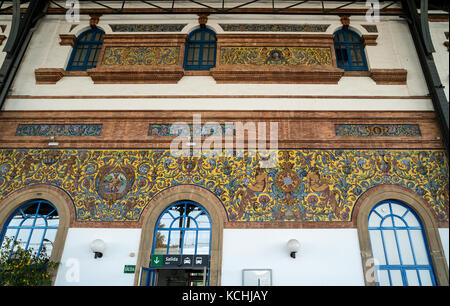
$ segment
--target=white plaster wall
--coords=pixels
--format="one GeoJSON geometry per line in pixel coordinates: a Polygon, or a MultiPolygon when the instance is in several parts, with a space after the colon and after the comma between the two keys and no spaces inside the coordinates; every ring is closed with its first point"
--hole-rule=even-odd
{"type": "MultiPolygon", "coordinates": [[[[312,285],[325,286],[329,285],[346,286],[363,286],[364,282],[357,231],[356,229],[225,229],[223,237],[222,273],[221,286],[242,286],[242,269],[272,269],[273,285],[278,286],[307,286],[312,285]],[[293,238],[297,239],[300,243],[300,250],[295,260],[290,257],[286,245],[287,241],[293,238]]],[[[137,229],[75,228],[70,228],[67,236],[59,270],[57,276],[55,285],[62,286],[94,286],[98,285],[115,286],[132,286],[134,281],[134,274],[123,274],[124,265],[135,265],[138,254],[141,230],[137,229]],[[89,247],[90,242],[95,239],[101,239],[105,241],[106,247],[103,257],[95,259],[89,247]],[[130,257],[130,253],[135,253],[135,257],[130,257]]],[[[449,262],[449,228],[440,228],[439,232],[447,262],[449,262]]]]}
{"type": "Polygon", "coordinates": [[[385,57],[394,56],[397,58],[397,62],[399,66],[395,66],[395,68],[399,67],[407,70],[407,86],[409,95],[417,95],[428,94],[425,78],[421,68],[420,63],[410,31],[406,21],[393,21],[388,23],[392,33],[392,41],[393,49],[396,50],[395,54],[384,54],[385,57]]]}
{"type": "MultiPolygon", "coordinates": [[[[366,47],[370,68],[404,68],[408,70],[408,85],[377,85],[370,77],[343,77],[337,85],[317,84],[217,84],[212,77],[185,76],[178,84],[94,84],[89,77],[65,77],[54,85],[36,85],[34,72],[35,68],[65,68],[72,49],[70,46],[59,46],[59,34],[78,34],[88,27],[88,19],[83,15],[80,23],[70,32],[71,24],[66,22],[63,16],[50,15],[41,20],[41,25],[33,37],[11,89],[10,95],[53,96],[94,95],[99,96],[156,95],[287,95],[380,96],[422,96],[428,93],[411,37],[405,21],[395,17],[383,17],[381,22],[377,24],[379,32],[378,45],[366,47]]],[[[219,33],[224,31],[217,24],[222,23],[321,23],[331,24],[326,33],[330,34],[341,27],[338,16],[302,16],[300,21],[297,16],[212,15],[207,24],[219,33]]],[[[137,16],[123,15],[117,16],[105,15],[100,18],[99,26],[111,34],[110,23],[187,23],[184,33],[197,26],[197,15],[155,15],[137,16]]],[[[68,101],[37,101],[36,103],[44,103],[47,110],[51,103],[57,110],[62,104],[64,109],[103,109],[102,101],[97,99],[80,103],[76,100],[68,101]]],[[[143,103],[127,102],[124,107],[131,104],[133,109],[149,109],[166,104],[167,100],[163,99],[159,101],[147,99],[143,103]]],[[[31,100],[21,103],[8,99],[3,110],[12,110],[35,108],[31,100]]],[[[205,103],[198,98],[190,101],[185,100],[179,104],[179,109],[204,109],[205,103]]],[[[368,24],[364,16],[351,18],[351,26],[361,34],[369,34],[360,24],[368,24]]],[[[243,102],[221,104],[221,101],[215,100],[206,105],[207,109],[234,109],[235,105],[243,102]]],[[[263,105],[263,109],[298,109],[297,103],[272,103],[273,106],[263,105]]],[[[408,110],[423,110],[423,103],[399,103],[408,110]]],[[[389,104],[385,100],[382,104],[384,110],[397,109],[397,102],[389,104]]],[[[348,103],[339,101],[332,109],[348,109],[348,103]]],[[[381,100],[367,100],[363,105],[371,109],[373,104],[378,104],[381,100]]],[[[324,103],[315,103],[317,109],[327,109],[331,102],[324,103]]],[[[113,109],[119,101],[112,101],[113,109]]],[[[176,103],[171,105],[176,109],[176,103]]],[[[250,106],[251,110],[257,106],[250,106]]]]}
{"type": "Polygon", "coordinates": [[[114,286],[129,286],[133,285],[135,274],[124,274],[123,270],[125,265],[136,265],[141,229],[128,229],[120,228],[116,229],[94,228],[69,228],[55,285],[62,286],[93,286],[97,285],[114,286]],[[105,242],[106,247],[102,258],[94,259],[94,255],[90,249],[90,243],[96,239],[101,239],[105,242]],[[130,257],[131,252],[135,253],[135,257],[130,257]]]}
{"type": "Polygon", "coordinates": [[[273,285],[278,286],[304,286],[315,285],[324,286],[328,285],[347,286],[353,285],[357,286],[364,285],[363,273],[357,231],[356,229],[231,229],[225,229],[223,239],[222,279],[221,285],[237,286],[242,285],[242,269],[272,269],[273,285]],[[296,259],[290,257],[286,245],[287,241],[293,238],[297,239],[300,243],[300,249],[296,259]]]}
{"type": "Polygon", "coordinates": [[[445,36],[444,32],[449,32],[449,22],[430,22],[430,32],[435,51],[433,54],[433,56],[440,79],[442,83],[445,87],[444,89],[448,102],[449,98],[449,53],[446,46],[444,46],[444,42],[449,40],[445,36]]]}
{"type": "Polygon", "coordinates": [[[192,111],[201,110],[297,110],[317,110],[356,111],[360,110],[383,111],[393,110],[404,111],[412,110],[421,111],[433,111],[433,106],[431,100],[427,99],[320,99],[280,98],[254,98],[250,99],[238,98],[233,99],[227,98],[190,98],[182,99],[178,98],[150,99],[137,98],[131,99],[116,98],[112,99],[28,99],[13,98],[15,99],[9,99],[5,102],[4,109],[12,111],[29,110],[148,110],[188,110],[192,111]]]}
{"type": "MultiPolygon", "coordinates": [[[[64,77],[58,83],[49,85],[35,85],[34,70],[26,72],[29,68],[20,69],[20,75],[14,83],[12,95],[60,96],[85,95],[115,96],[158,95],[272,95],[327,95],[340,96],[344,95],[359,96],[402,96],[411,95],[407,85],[377,85],[370,77],[342,77],[338,84],[217,84],[212,77],[204,76],[185,76],[176,84],[96,84],[88,77],[64,77]]],[[[415,92],[415,95],[425,95],[424,92],[415,92]]]]}
{"type": "Polygon", "coordinates": [[[447,262],[447,266],[449,266],[449,228],[439,228],[438,230],[439,232],[441,241],[444,251],[447,262]]]}

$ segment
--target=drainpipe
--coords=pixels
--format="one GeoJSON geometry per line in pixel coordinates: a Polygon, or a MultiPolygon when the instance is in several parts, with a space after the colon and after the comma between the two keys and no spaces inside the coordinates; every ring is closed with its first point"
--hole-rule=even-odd
{"type": "Polygon", "coordinates": [[[421,0],[420,16],[419,14],[414,0],[403,0],[402,3],[407,19],[409,27],[416,49],[422,69],[432,101],[438,123],[442,137],[442,141],[446,150],[447,158],[449,151],[449,104],[445,95],[444,88],[441,82],[432,54],[434,50],[431,40],[428,24],[428,0],[421,0]]]}

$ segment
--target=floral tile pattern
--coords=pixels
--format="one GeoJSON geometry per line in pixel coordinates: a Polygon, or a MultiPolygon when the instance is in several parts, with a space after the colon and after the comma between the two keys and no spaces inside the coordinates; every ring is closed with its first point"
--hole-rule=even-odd
{"type": "Polygon", "coordinates": [[[219,24],[222,29],[227,32],[325,32],[330,25],[331,24],[219,24]]]}
{"type": "Polygon", "coordinates": [[[196,129],[193,124],[188,124],[187,126],[190,130],[185,130],[186,125],[166,124],[150,124],[148,134],[148,136],[187,136],[192,135],[211,136],[214,134],[218,136],[233,134],[234,132],[228,130],[234,130],[234,126],[232,125],[227,126],[222,124],[219,131],[214,130],[219,126],[205,124],[196,129]]]}
{"type": "Polygon", "coordinates": [[[15,136],[100,136],[102,128],[102,124],[19,124],[15,136]]]}
{"type": "Polygon", "coordinates": [[[114,65],[125,66],[123,65],[140,66],[144,65],[151,66],[170,66],[177,65],[179,61],[180,49],[179,47],[172,47],[155,46],[151,47],[106,47],[102,61],[102,65],[114,65]]]}
{"type": "Polygon", "coordinates": [[[327,65],[332,65],[332,56],[330,48],[314,47],[220,47],[220,65],[255,65],[260,66],[264,65],[273,66],[305,66],[318,65],[322,66],[327,65]]]}
{"type": "Polygon", "coordinates": [[[177,185],[196,185],[210,191],[220,200],[226,210],[229,221],[242,222],[326,222],[351,221],[352,211],[359,197],[374,186],[392,184],[404,187],[421,196],[432,208],[440,221],[448,222],[448,161],[443,150],[377,150],[301,149],[279,150],[277,167],[264,169],[259,167],[260,156],[247,153],[240,157],[207,156],[195,157],[173,157],[169,149],[125,150],[66,149],[61,150],[41,149],[1,149],[0,154],[0,200],[25,187],[37,184],[53,185],[65,191],[72,198],[77,221],[137,222],[143,211],[153,197],[162,191],[177,185]]]}
{"type": "Polygon", "coordinates": [[[419,125],[415,124],[335,124],[335,132],[336,136],[345,136],[362,137],[385,136],[395,136],[412,137],[421,136],[419,125]]]}
{"type": "Polygon", "coordinates": [[[182,30],[187,24],[109,24],[113,32],[181,32],[182,30]]]}

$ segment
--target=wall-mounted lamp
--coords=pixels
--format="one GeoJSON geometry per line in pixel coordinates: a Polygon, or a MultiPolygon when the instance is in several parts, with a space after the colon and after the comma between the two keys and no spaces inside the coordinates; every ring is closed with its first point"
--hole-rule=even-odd
{"type": "Polygon", "coordinates": [[[105,243],[104,241],[100,239],[96,239],[91,242],[90,247],[91,251],[95,253],[94,258],[102,258],[105,247],[105,243]]]}
{"type": "Polygon", "coordinates": [[[298,251],[300,247],[300,243],[295,239],[290,239],[287,243],[287,247],[290,253],[290,255],[292,258],[296,258],[296,254],[298,251]]]}

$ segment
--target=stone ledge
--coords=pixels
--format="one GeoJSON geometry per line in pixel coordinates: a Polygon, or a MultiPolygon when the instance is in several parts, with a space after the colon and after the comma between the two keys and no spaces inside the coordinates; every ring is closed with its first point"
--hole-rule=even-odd
{"type": "Polygon", "coordinates": [[[181,68],[171,68],[167,67],[161,68],[137,68],[131,69],[127,67],[118,67],[114,68],[96,68],[85,71],[67,71],[62,68],[41,68],[35,69],[35,74],[36,84],[55,84],[65,76],[91,77],[94,83],[99,84],[103,83],[108,84],[118,84],[122,83],[129,84],[156,83],[177,83],[184,75],[184,70],[181,68]]]}
{"type": "Polygon", "coordinates": [[[242,67],[230,66],[223,66],[211,69],[211,74],[217,83],[265,83],[312,84],[337,84],[338,82],[344,74],[344,70],[337,68],[331,67],[271,67],[249,66],[242,67]]]}
{"type": "Polygon", "coordinates": [[[376,46],[377,44],[376,39],[377,41],[378,35],[379,34],[363,34],[362,37],[363,42],[364,46],[376,46]]]}
{"type": "Polygon", "coordinates": [[[69,46],[74,47],[74,46],[77,41],[77,36],[73,34],[60,34],[60,43],[58,43],[62,46],[69,46]]]}
{"type": "Polygon", "coordinates": [[[371,69],[370,72],[370,77],[375,81],[377,85],[406,85],[407,81],[407,70],[405,69],[371,69]]]}
{"type": "Polygon", "coordinates": [[[100,67],[88,70],[88,74],[96,84],[134,84],[157,83],[177,83],[184,75],[184,70],[179,67],[164,67],[158,68],[154,67],[150,68],[113,67],[107,68],[100,67]]]}
{"type": "Polygon", "coordinates": [[[37,68],[39,69],[35,69],[35,74],[36,84],[55,84],[61,79],[65,76],[65,70],[61,68],[37,68]]]}

